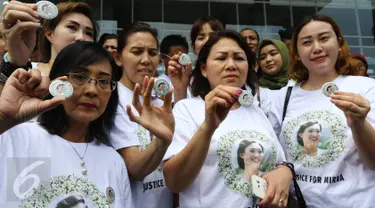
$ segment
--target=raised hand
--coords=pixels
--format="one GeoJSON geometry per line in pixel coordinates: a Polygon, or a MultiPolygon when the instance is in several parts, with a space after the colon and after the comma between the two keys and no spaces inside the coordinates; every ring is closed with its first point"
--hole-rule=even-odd
{"type": "Polygon", "coordinates": [[[221,123],[225,119],[233,105],[237,102],[238,98],[242,92],[242,89],[228,86],[219,85],[208,94],[206,95],[205,100],[205,122],[208,127],[213,130],[217,128],[221,123]]]}
{"type": "MultiPolygon", "coordinates": [[[[9,126],[13,126],[33,118],[43,112],[53,108],[64,102],[66,98],[54,98],[50,100],[43,100],[43,98],[48,92],[48,88],[50,81],[48,77],[42,77],[39,70],[33,70],[27,71],[23,69],[17,69],[9,78],[6,83],[1,94],[0,99],[0,115],[3,121],[5,119],[9,126]]],[[[62,80],[68,78],[64,77],[62,80]]]]}
{"type": "Polygon", "coordinates": [[[138,83],[135,86],[133,93],[133,100],[132,104],[136,109],[139,115],[140,116],[135,116],[132,111],[130,105],[127,105],[127,112],[131,121],[135,122],[141,125],[158,138],[170,144],[172,140],[174,132],[175,124],[174,117],[172,111],[172,102],[171,104],[173,88],[165,97],[163,107],[154,106],[151,102],[152,98],[151,95],[154,83],[154,78],[149,79],[147,76],[144,79],[143,87],[142,92],[138,83]],[[142,105],[139,99],[140,93],[142,95],[144,100],[142,105]]]}
{"type": "Polygon", "coordinates": [[[36,4],[27,4],[16,1],[11,1],[4,6],[4,10],[1,14],[1,20],[0,29],[4,36],[4,38],[8,51],[8,60],[12,63],[18,66],[25,66],[33,51],[35,47],[36,43],[36,31],[40,24],[40,17],[36,10],[36,4]]]}
{"type": "Polygon", "coordinates": [[[183,94],[182,95],[183,98],[180,99],[186,98],[186,95],[187,89],[189,85],[190,80],[190,76],[192,69],[192,65],[191,61],[187,66],[183,66],[178,63],[178,60],[182,53],[180,51],[179,53],[171,57],[170,61],[168,63],[168,76],[170,77],[175,93],[175,98],[176,96],[178,101],[179,99],[179,94],[183,94]]]}
{"type": "Polygon", "coordinates": [[[364,122],[366,119],[368,112],[371,110],[371,106],[368,100],[362,96],[357,94],[339,91],[335,91],[335,92],[331,97],[331,102],[344,112],[347,119],[348,127],[352,127],[355,122],[364,122]]]}

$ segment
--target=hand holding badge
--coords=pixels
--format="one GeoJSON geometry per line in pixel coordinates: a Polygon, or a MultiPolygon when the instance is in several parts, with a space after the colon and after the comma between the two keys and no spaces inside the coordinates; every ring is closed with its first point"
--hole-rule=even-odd
{"type": "Polygon", "coordinates": [[[251,92],[247,90],[243,90],[238,99],[239,102],[241,106],[243,106],[247,107],[252,105],[254,100],[254,98],[251,93],[251,92]]]}
{"type": "Polygon", "coordinates": [[[335,83],[331,82],[328,82],[324,84],[322,88],[322,91],[325,96],[330,97],[336,92],[334,91],[338,91],[339,90],[337,85],[335,83]]]}
{"type": "Polygon", "coordinates": [[[360,121],[364,121],[366,118],[368,113],[372,107],[370,103],[367,99],[362,96],[358,94],[340,91],[336,84],[332,82],[328,82],[323,85],[322,90],[323,94],[331,98],[331,102],[337,106],[341,110],[344,112],[347,118],[347,122],[350,127],[352,127],[353,122],[360,121]]]}
{"type": "Polygon", "coordinates": [[[155,80],[154,89],[158,96],[165,96],[170,90],[170,86],[167,80],[159,78],[155,78],[155,80]]]}
{"type": "MultiPolygon", "coordinates": [[[[40,71],[36,69],[27,71],[23,69],[18,69],[12,73],[5,84],[2,92],[0,98],[0,114],[3,118],[12,123],[11,125],[17,124],[28,120],[33,118],[43,112],[53,108],[61,104],[65,101],[65,97],[55,97],[51,99],[43,99],[48,92],[48,87],[50,83],[49,77],[42,77],[40,71]]],[[[68,78],[61,77],[61,81],[68,78]]]]}
{"type": "Polygon", "coordinates": [[[126,110],[130,120],[137,123],[147,129],[150,133],[158,138],[164,142],[164,144],[168,145],[171,143],[174,132],[175,124],[174,118],[172,110],[172,95],[173,91],[171,88],[165,97],[164,102],[162,107],[155,106],[151,101],[152,100],[151,95],[154,84],[155,78],[148,78],[147,75],[144,79],[142,92],[138,83],[135,86],[133,93],[133,105],[140,116],[136,116],[132,111],[130,105],[126,105],[126,110]],[[139,100],[140,94],[143,98],[143,103],[139,100]]]}
{"type": "Polygon", "coordinates": [[[16,1],[3,1],[4,8],[0,17],[1,23],[0,25],[8,51],[7,61],[17,66],[25,66],[29,59],[35,47],[37,40],[36,42],[37,29],[41,27],[40,18],[53,19],[58,15],[58,9],[54,4],[48,1],[40,1],[35,4],[29,4],[16,1]]]}
{"type": "Polygon", "coordinates": [[[49,91],[52,96],[55,97],[61,97],[68,98],[73,95],[73,88],[71,84],[67,81],[57,80],[53,80],[55,81],[52,81],[49,87],[49,91]]]}
{"type": "Polygon", "coordinates": [[[48,20],[53,19],[58,15],[58,9],[55,4],[51,3],[53,2],[45,1],[40,1],[36,3],[37,7],[37,11],[41,17],[48,20]]]}

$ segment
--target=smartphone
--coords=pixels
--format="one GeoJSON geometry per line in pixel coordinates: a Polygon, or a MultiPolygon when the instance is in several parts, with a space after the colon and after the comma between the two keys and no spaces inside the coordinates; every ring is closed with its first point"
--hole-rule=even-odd
{"type": "Polygon", "coordinates": [[[267,190],[267,181],[259,176],[253,175],[252,178],[252,187],[254,195],[262,199],[265,197],[267,190]]]}

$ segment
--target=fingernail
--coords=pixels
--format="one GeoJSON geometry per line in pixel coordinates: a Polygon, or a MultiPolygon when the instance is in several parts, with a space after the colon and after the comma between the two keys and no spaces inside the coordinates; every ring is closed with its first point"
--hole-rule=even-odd
{"type": "Polygon", "coordinates": [[[32,77],[28,80],[28,84],[30,84],[34,79],[34,77],[32,77]]]}
{"type": "Polygon", "coordinates": [[[235,93],[234,95],[237,99],[240,95],[240,93],[235,93]]]}
{"type": "Polygon", "coordinates": [[[238,88],[237,92],[240,94],[244,91],[240,88],[238,88]]]}

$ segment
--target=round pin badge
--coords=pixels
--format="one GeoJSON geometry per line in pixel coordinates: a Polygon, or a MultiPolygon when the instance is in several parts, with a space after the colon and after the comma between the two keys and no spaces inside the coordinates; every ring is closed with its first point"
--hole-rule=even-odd
{"type": "Polygon", "coordinates": [[[167,80],[163,79],[157,79],[154,84],[154,89],[156,93],[160,96],[164,96],[165,95],[169,92],[170,88],[170,86],[167,80]]]}
{"type": "Polygon", "coordinates": [[[178,60],[180,64],[184,66],[188,65],[191,60],[189,55],[184,53],[182,53],[178,60]]]}
{"type": "Polygon", "coordinates": [[[115,198],[115,193],[112,187],[107,187],[106,190],[106,197],[107,201],[111,203],[114,202],[115,198]]]}
{"type": "Polygon", "coordinates": [[[325,96],[329,97],[334,94],[335,91],[338,90],[338,86],[335,84],[331,82],[327,82],[329,83],[325,83],[322,88],[322,91],[325,96]]]}
{"type": "Polygon", "coordinates": [[[71,84],[69,82],[60,80],[55,80],[50,84],[49,89],[49,91],[52,96],[57,97],[63,97],[67,98],[71,96],[72,96],[73,92],[73,88],[71,84]]]}
{"type": "Polygon", "coordinates": [[[37,7],[37,11],[41,17],[48,20],[51,19],[55,18],[58,14],[58,9],[55,4],[51,3],[53,2],[45,1],[40,1],[36,3],[37,7]]]}
{"type": "Polygon", "coordinates": [[[245,107],[252,105],[254,100],[254,99],[251,93],[247,90],[243,90],[238,99],[238,100],[242,107],[243,106],[247,106],[245,107]]]}

